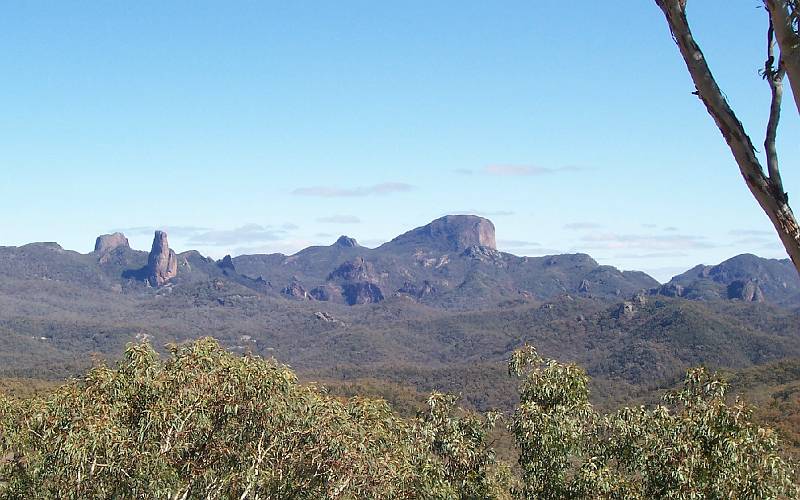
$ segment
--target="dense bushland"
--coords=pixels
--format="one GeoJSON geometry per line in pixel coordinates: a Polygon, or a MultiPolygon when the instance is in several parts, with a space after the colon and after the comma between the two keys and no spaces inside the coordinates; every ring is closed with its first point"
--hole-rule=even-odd
{"type": "Polygon", "coordinates": [[[512,414],[481,414],[459,410],[456,397],[435,392],[414,419],[400,418],[385,402],[358,397],[334,397],[321,388],[299,384],[291,370],[269,359],[230,354],[209,338],[171,348],[171,355],[163,360],[146,344],[131,345],[117,366],[97,365],[82,379],[66,384],[48,395],[21,399],[0,395],[0,497],[12,498],[141,498],[599,498],[794,498],[798,493],[790,464],[779,456],[775,432],[752,424],[750,410],[740,402],[726,404],[725,384],[701,368],[689,372],[683,389],[667,396],[664,406],[628,408],[604,415],[588,402],[588,377],[579,367],[541,358],[532,347],[516,351],[509,363],[509,372],[522,376],[520,403],[512,414]],[[513,433],[520,462],[514,467],[497,459],[490,442],[491,429],[499,423],[513,433]]]}

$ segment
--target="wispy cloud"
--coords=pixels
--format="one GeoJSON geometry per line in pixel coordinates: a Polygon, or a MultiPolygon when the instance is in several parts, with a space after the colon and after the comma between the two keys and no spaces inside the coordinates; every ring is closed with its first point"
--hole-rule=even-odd
{"type": "Polygon", "coordinates": [[[467,168],[458,168],[453,170],[454,173],[461,175],[472,175],[474,172],[474,170],[467,168]]]}
{"type": "Polygon", "coordinates": [[[584,230],[597,229],[603,226],[597,223],[589,222],[574,222],[572,223],[568,223],[563,226],[564,229],[573,230],[584,230]]]}
{"type": "Polygon", "coordinates": [[[373,185],[350,188],[346,188],[327,186],[320,186],[306,187],[295,189],[292,194],[300,196],[307,196],[331,198],[336,197],[358,197],[374,195],[384,195],[401,192],[408,192],[415,188],[411,185],[406,183],[396,182],[387,182],[373,185]]]}
{"type": "Polygon", "coordinates": [[[286,255],[290,255],[313,244],[309,241],[304,239],[288,239],[266,245],[256,245],[236,247],[230,253],[234,255],[270,254],[275,253],[280,253],[286,255]]]}
{"type": "Polygon", "coordinates": [[[361,220],[359,217],[352,215],[332,215],[330,216],[316,218],[317,222],[329,224],[357,224],[361,222],[361,220]]]}
{"type": "Polygon", "coordinates": [[[583,168],[575,166],[551,167],[545,167],[525,165],[495,164],[486,166],[483,171],[487,174],[497,176],[535,176],[548,175],[557,173],[581,171],[583,168]]]}
{"type": "Polygon", "coordinates": [[[669,227],[665,227],[663,230],[667,232],[674,232],[678,231],[678,228],[674,226],[667,226],[669,227]]]}
{"type": "Polygon", "coordinates": [[[168,235],[180,238],[187,237],[203,232],[209,231],[212,229],[206,227],[192,226],[135,226],[137,227],[120,228],[113,230],[121,232],[127,235],[152,235],[157,230],[162,230],[168,233],[168,235]]]}
{"type": "Polygon", "coordinates": [[[548,255],[557,255],[565,253],[564,249],[559,249],[543,247],[537,247],[533,248],[519,248],[509,249],[509,253],[519,256],[536,257],[548,255]]]}
{"type": "Polygon", "coordinates": [[[498,240],[497,245],[504,248],[519,248],[540,247],[541,245],[540,243],[536,242],[521,240],[498,240]]]}
{"type": "Polygon", "coordinates": [[[614,256],[614,258],[625,259],[653,259],[672,258],[687,257],[688,254],[681,252],[651,252],[649,253],[632,253],[618,254],[614,256]]]}
{"type": "Polygon", "coordinates": [[[662,251],[708,248],[713,248],[719,246],[700,236],[676,234],[663,235],[597,233],[593,233],[580,237],[587,247],[597,249],[640,249],[662,251]]]}
{"type": "Polygon", "coordinates": [[[247,224],[237,228],[221,230],[213,230],[197,233],[189,237],[188,244],[204,246],[226,246],[244,244],[252,244],[260,242],[275,241],[279,241],[285,238],[289,230],[282,227],[266,226],[255,224],[247,224]]]}
{"type": "Polygon", "coordinates": [[[503,216],[510,216],[515,214],[515,212],[506,210],[487,210],[469,209],[467,210],[462,210],[450,211],[446,213],[441,214],[442,216],[449,215],[477,215],[486,217],[503,216]]]}
{"type": "Polygon", "coordinates": [[[767,236],[771,236],[775,234],[772,230],[760,230],[742,229],[730,230],[728,234],[735,236],[761,236],[763,237],[767,236]]]}

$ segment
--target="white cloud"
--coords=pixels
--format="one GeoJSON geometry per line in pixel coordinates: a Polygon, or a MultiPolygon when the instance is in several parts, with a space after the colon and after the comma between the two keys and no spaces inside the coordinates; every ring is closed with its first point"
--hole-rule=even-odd
{"type": "Polygon", "coordinates": [[[360,218],[356,216],[350,215],[333,215],[329,216],[317,218],[317,222],[323,223],[336,224],[357,224],[361,222],[360,218]]]}
{"type": "Polygon", "coordinates": [[[564,229],[575,230],[579,230],[596,229],[602,227],[602,225],[597,223],[589,222],[575,222],[573,223],[568,223],[563,226],[564,229]]]}
{"type": "Polygon", "coordinates": [[[406,183],[396,182],[387,182],[368,186],[364,186],[352,188],[346,188],[327,186],[318,186],[299,188],[294,190],[292,194],[300,196],[308,196],[329,198],[338,197],[359,197],[373,195],[384,195],[401,192],[408,192],[415,188],[411,185],[406,183]]]}
{"type": "Polygon", "coordinates": [[[585,169],[575,166],[567,166],[551,168],[528,165],[490,164],[484,168],[484,173],[496,176],[533,176],[548,175],[558,173],[580,171],[585,169]]]}
{"type": "Polygon", "coordinates": [[[604,233],[591,233],[580,238],[588,248],[599,249],[639,249],[663,251],[708,248],[713,248],[719,246],[700,236],[675,234],[663,235],[626,234],[604,233]]]}

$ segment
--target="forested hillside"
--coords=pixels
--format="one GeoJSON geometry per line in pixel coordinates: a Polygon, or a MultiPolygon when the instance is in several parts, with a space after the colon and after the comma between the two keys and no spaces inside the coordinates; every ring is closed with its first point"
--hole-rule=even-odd
{"type": "Polygon", "coordinates": [[[171,349],[171,355],[162,361],[148,345],[132,345],[117,366],[98,365],[80,380],[67,384],[47,396],[22,399],[0,396],[0,496],[20,498],[34,490],[39,498],[243,497],[360,498],[700,498],[742,496],[749,498],[790,498],[800,493],[792,464],[781,458],[775,432],[752,424],[750,412],[742,403],[726,404],[725,384],[701,368],[688,372],[683,388],[666,396],[663,405],[598,413],[588,400],[588,378],[579,367],[541,358],[531,346],[514,352],[508,362],[509,374],[522,376],[517,407],[511,412],[481,415],[457,409],[457,398],[434,392],[414,419],[398,417],[385,402],[356,397],[343,400],[299,383],[287,367],[255,357],[231,355],[209,338],[171,349]],[[493,427],[504,426],[514,437],[517,466],[498,460],[488,436],[493,427]]]}

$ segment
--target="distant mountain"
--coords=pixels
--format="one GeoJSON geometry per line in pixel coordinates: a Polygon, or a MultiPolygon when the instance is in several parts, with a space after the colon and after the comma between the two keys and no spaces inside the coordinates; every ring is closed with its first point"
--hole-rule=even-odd
{"type": "Polygon", "coordinates": [[[231,350],[277,357],[307,376],[340,381],[373,379],[409,383],[424,392],[433,388],[473,394],[470,406],[508,406],[515,393],[512,381],[503,374],[503,361],[513,349],[527,342],[537,346],[543,354],[585,366],[596,380],[594,390],[599,399],[619,401],[639,391],[673,384],[686,367],[697,364],[738,369],[800,355],[799,280],[788,263],[741,255],[716,266],[699,266],[663,285],[643,273],[602,266],[586,254],[521,257],[496,250],[494,224],[477,216],[448,216],[411,230],[372,250],[343,235],[330,246],[309,247],[295,254],[246,255],[215,260],[192,251],[175,254],[163,232],[155,235],[151,252],[133,250],[123,234],[100,235],[92,253],[82,254],[64,249],[54,243],[37,243],[16,247],[0,247],[0,377],[54,377],[74,374],[89,362],[88,352],[117,357],[128,342],[150,341],[158,347],[211,334],[231,350]]]}
{"type": "Polygon", "coordinates": [[[800,305],[800,276],[790,260],[765,259],[749,254],[741,254],[714,266],[699,265],[673,278],[662,289],[663,293],[696,300],[715,300],[720,299],[739,300],[749,302],[768,302],[780,305],[800,305]]]}
{"type": "Polygon", "coordinates": [[[469,310],[492,308],[504,303],[522,303],[532,300],[547,300],[564,294],[608,300],[623,300],[640,291],[692,300],[733,300],[770,303],[782,306],[800,306],[800,278],[789,260],[766,259],[744,253],[713,266],[699,265],[661,285],[645,273],[602,266],[586,254],[569,254],[538,257],[521,257],[496,250],[494,224],[485,218],[469,215],[450,215],[411,230],[378,247],[362,247],[354,238],[342,236],[329,246],[313,246],[291,255],[277,254],[243,255],[216,261],[191,250],[177,255],[169,247],[166,233],[157,231],[150,253],[132,249],[122,233],[98,236],[93,253],[83,254],[61,248],[57,243],[34,243],[18,247],[0,247],[0,277],[69,281],[104,290],[132,291],[155,287],[185,287],[195,283],[224,278],[261,293],[292,299],[355,305],[377,303],[394,296],[436,308],[469,310]]]}
{"type": "Polygon", "coordinates": [[[381,297],[400,296],[436,307],[467,309],[490,307],[507,300],[546,299],[565,293],[601,297],[627,296],[639,290],[659,286],[657,281],[642,272],[622,272],[610,266],[601,266],[586,254],[521,257],[498,251],[495,244],[495,229],[490,220],[468,215],[453,215],[441,218],[399,236],[375,249],[359,246],[352,238],[342,237],[329,247],[311,247],[290,256],[280,254],[239,256],[232,259],[237,271],[252,278],[258,277],[283,289],[289,296],[353,304],[381,301],[381,297]],[[300,293],[298,284],[306,294],[300,293]]]}

